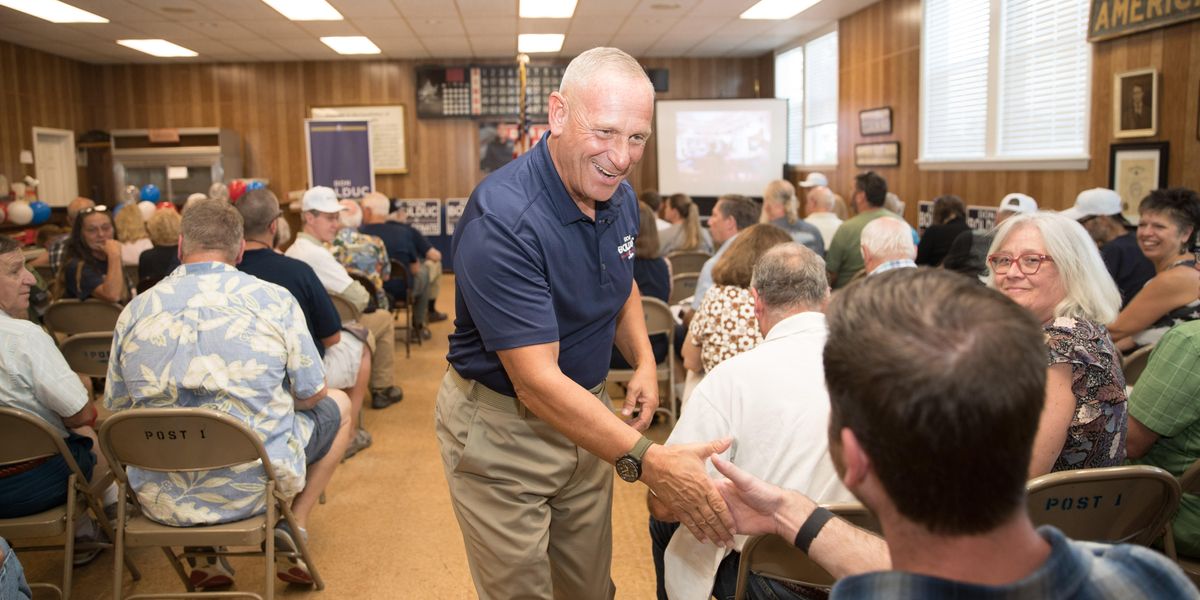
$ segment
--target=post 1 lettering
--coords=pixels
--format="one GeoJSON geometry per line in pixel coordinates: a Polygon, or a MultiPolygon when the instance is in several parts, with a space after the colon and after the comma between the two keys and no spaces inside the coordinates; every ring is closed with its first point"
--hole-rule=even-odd
{"type": "MultiPolygon", "coordinates": [[[[186,430],[170,430],[164,431],[160,430],[156,431],[150,430],[145,430],[144,435],[146,440],[156,439],[165,441],[168,440],[186,440],[188,431],[186,430]]],[[[201,430],[201,438],[205,437],[203,430],[201,430]]]]}
{"type": "MultiPolygon", "coordinates": [[[[1061,498],[1057,497],[1048,498],[1045,503],[1044,511],[1058,510],[1062,511],[1096,509],[1101,507],[1104,495],[1094,495],[1096,496],[1065,497],[1061,498]]],[[[1121,494],[1117,494],[1112,503],[1113,507],[1120,506],[1121,502],[1121,494]]]]}

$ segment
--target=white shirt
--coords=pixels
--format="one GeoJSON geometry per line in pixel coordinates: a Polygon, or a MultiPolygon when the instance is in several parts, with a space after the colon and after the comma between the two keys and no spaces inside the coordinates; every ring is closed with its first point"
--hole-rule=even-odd
{"type": "Polygon", "coordinates": [[[330,251],[308,234],[299,233],[294,242],[285,253],[285,255],[308,264],[315,272],[324,287],[339,294],[355,282],[349,275],[344,266],[339,263],[330,251]]]}
{"type": "MultiPolygon", "coordinates": [[[[720,363],[697,387],[666,444],[685,444],[731,437],[735,438],[726,458],[754,476],[787,489],[799,490],[818,503],[855,501],[839,480],[829,455],[827,434],[830,406],[824,378],[822,356],[827,333],[823,313],[807,312],[791,316],[776,324],[759,346],[720,363]]],[[[711,543],[700,543],[686,528],[680,527],[674,534],[665,552],[665,582],[668,595],[675,600],[708,600],[719,563],[727,552],[711,543]]],[[[747,537],[734,536],[739,550],[747,537]]],[[[717,473],[709,462],[710,476],[717,473]]]]}
{"type": "Polygon", "coordinates": [[[142,238],[132,242],[126,242],[122,243],[121,255],[122,259],[123,266],[138,266],[140,255],[147,250],[151,249],[154,246],[149,238],[142,238]]]}
{"type": "Polygon", "coordinates": [[[65,438],[69,434],[61,419],[78,414],[86,405],[90,397],[78,377],[71,369],[52,339],[43,329],[28,321],[15,319],[0,310],[0,399],[0,406],[15,408],[37,415],[48,423],[65,438]]]}
{"type": "Polygon", "coordinates": [[[656,221],[657,231],[661,232],[671,227],[672,224],[664,219],[656,217],[656,221]]]}
{"type": "Polygon", "coordinates": [[[816,212],[803,219],[810,224],[814,225],[821,233],[826,248],[828,248],[838,228],[843,221],[837,217],[835,213],[831,212],[816,212]]]}

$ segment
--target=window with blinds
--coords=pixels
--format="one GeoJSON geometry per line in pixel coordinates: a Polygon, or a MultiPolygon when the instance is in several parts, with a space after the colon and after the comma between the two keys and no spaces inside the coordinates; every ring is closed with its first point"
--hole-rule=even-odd
{"type": "Polygon", "coordinates": [[[935,163],[990,163],[985,168],[1086,168],[1089,128],[1090,47],[1086,41],[1088,0],[1048,2],[1037,0],[925,0],[921,81],[921,143],[919,163],[941,167],[935,163]],[[1056,158],[1067,162],[1044,162],[1056,158]]]}
{"type": "Polygon", "coordinates": [[[835,165],[837,160],[838,74],[838,33],[834,31],[810,40],[775,56],[775,97],[788,100],[788,163],[795,165],[835,165]]]}

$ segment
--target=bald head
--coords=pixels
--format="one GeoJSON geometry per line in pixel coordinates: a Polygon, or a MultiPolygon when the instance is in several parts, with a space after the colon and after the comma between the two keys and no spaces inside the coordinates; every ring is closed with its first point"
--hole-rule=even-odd
{"type": "Polygon", "coordinates": [[[371,192],[363,198],[362,203],[363,215],[362,220],[366,223],[380,223],[385,221],[389,212],[390,202],[387,196],[379,192],[371,192]]]}
{"type": "Polygon", "coordinates": [[[95,207],[95,202],[91,199],[81,196],[76,198],[67,206],[67,214],[68,216],[67,223],[74,223],[76,217],[79,212],[85,209],[95,207]]]}
{"type": "Polygon", "coordinates": [[[559,92],[568,97],[590,86],[594,82],[606,80],[606,76],[616,75],[644,84],[653,97],[653,85],[640,64],[633,57],[621,50],[609,47],[598,47],[583,52],[570,62],[561,79],[559,92]]]}

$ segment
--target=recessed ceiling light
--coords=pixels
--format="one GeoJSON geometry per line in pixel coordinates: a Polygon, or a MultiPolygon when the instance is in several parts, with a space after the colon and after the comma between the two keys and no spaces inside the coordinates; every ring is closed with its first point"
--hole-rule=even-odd
{"type": "Polygon", "coordinates": [[[519,0],[519,14],[521,18],[571,18],[578,0],[519,0]]]}
{"type": "Polygon", "coordinates": [[[195,11],[193,9],[186,7],[180,7],[166,6],[159,9],[164,13],[180,15],[185,15],[194,14],[195,11]]]}
{"type": "Polygon", "coordinates": [[[564,34],[520,34],[518,37],[518,51],[521,53],[540,53],[557,52],[561,50],[565,36],[564,34]]]}
{"type": "Polygon", "coordinates": [[[5,6],[24,13],[55,23],[109,23],[108,19],[57,0],[0,0],[0,6],[5,6]]]}
{"type": "Polygon", "coordinates": [[[820,0],[761,0],[742,13],[739,18],[750,20],[787,20],[815,5],[820,0]]]}
{"type": "Polygon", "coordinates": [[[162,39],[127,39],[125,40],[117,40],[118,44],[135,50],[159,57],[194,57],[199,55],[196,52],[162,39]]]}
{"type": "Polygon", "coordinates": [[[651,9],[656,10],[674,10],[680,8],[680,5],[677,3],[655,3],[650,6],[651,9]]]}
{"type": "Polygon", "coordinates": [[[370,40],[366,37],[362,36],[328,36],[319,38],[321,41],[340,54],[347,55],[380,54],[381,50],[370,40]]]}
{"type": "Polygon", "coordinates": [[[289,19],[295,21],[338,21],[343,20],[343,16],[325,0],[261,0],[265,3],[289,19]]]}

